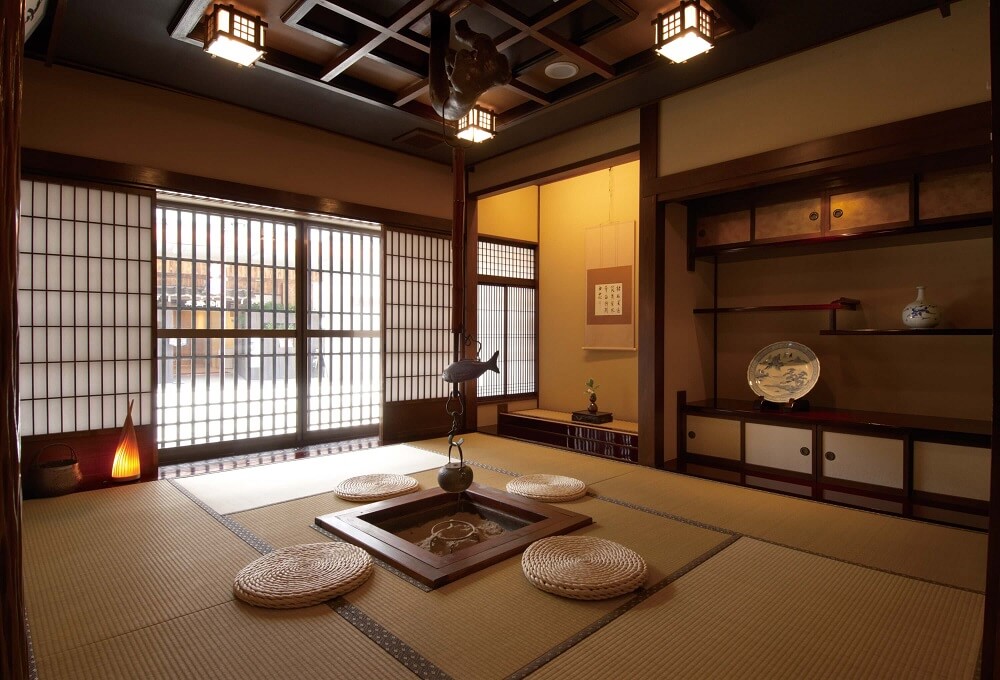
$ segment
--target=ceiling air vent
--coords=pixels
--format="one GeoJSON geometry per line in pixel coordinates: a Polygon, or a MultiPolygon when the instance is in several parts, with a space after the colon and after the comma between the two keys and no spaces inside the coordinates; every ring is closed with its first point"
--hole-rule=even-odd
{"type": "Polygon", "coordinates": [[[428,150],[446,141],[445,136],[440,133],[418,128],[401,135],[393,140],[407,145],[419,150],[428,150]]]}

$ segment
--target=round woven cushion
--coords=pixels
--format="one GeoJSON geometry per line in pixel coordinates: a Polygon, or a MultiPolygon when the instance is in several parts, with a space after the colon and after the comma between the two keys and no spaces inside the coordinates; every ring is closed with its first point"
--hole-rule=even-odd
{"type": "Polygon", "coordinates": [[[237,598],[252,605],[271,608],[292,608],[316,605],[353,590],[369,578],[373,570],[372,557],[361,548],[343,542],[331,542],[291,546],[273,551],[249,564],[237,574],[234,584],[234,593],[237,598]]]}
{"type": "Polygon", "coordinates": [[[565,476],[541,474],[519,476],[507,483],[506,490],[511,493],[542,501],[554,502],[575,500],[586,495],[587,488],[585,483],[577,479],[565,476]]]}
{"type": "Polygon", "coordinates": [[[597,600],[615,597],[632,591],[644,584],[647,573],[647,566],[643,558],[630,549],[612,541],[594,537],[578,536],[555,536],[542,539],[530,545],[524,552],[522,558],[522,569],[528,580],[539,589],[569,598],[585,600],[597,600]]]}
{"type": "Polygon", "coordinates": [[[353,501],[374,501],[390,498],[418,490],[418,483],[416,479],[408,476],[396,474],[369,474],[348,478],[337,485],[334,490],[335,495],[343,499],[353,501]]]}

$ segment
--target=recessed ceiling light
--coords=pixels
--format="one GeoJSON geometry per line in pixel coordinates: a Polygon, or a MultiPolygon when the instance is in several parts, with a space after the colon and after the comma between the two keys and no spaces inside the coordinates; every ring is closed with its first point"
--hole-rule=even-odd
{"type": "Polygon", "coordinates": [[[544,71],[547,76],[553,79],[561,80],[574,77],[579,72],[579,68],[575,63],[562,61],[556,61],[546,66],[544,71]]]}

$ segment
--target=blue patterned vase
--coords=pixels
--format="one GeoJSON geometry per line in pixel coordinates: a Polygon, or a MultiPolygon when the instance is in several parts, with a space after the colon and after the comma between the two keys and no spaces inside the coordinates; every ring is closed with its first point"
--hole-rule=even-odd
{"type": "Polygon", "coordinates": [[[905,326],[912,328],[932,328],[938,325],[941,319],[941,314],[938,306],[926,303],[924,296],[924,286],[917,286],[917,298],[903,309],[902,314],[902,320],[905,326]]]}

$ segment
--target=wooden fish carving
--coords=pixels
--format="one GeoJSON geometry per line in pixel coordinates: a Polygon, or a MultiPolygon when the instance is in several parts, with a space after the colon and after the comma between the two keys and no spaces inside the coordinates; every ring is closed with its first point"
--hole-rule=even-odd
{"type": "Polygon", "coordinates": [[[446,382],[455,383],[460,383],[470,380],[474,380],[489,370],[499,373],[498,364],[497,366],[499,351],[495,351],[490,360],[485,362],[476,360],[464,359],[453,363],[446,368],[441,376],[446,382]]]}

